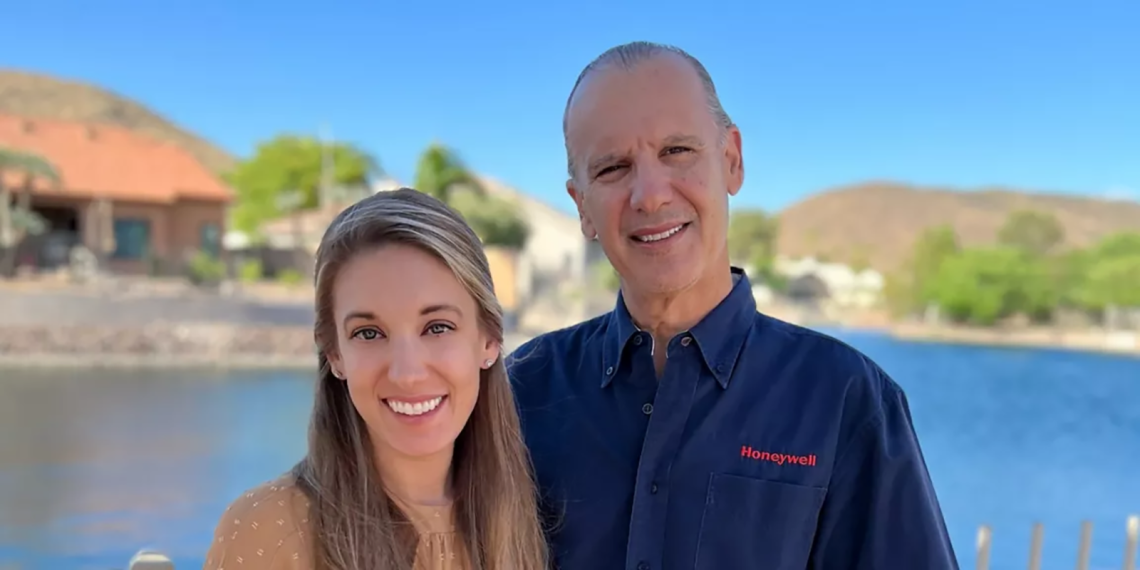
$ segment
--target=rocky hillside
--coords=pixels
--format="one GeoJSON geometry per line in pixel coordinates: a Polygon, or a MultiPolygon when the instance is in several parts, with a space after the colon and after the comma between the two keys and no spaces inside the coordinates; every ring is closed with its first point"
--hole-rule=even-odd
{"type": "Polygon", "coordinates": [[[1052,194],[1034,194],[1003,189],[966,191],[914,187],[897,183],[881,182],[843,187],[811,196],[780,213],[779,251],[789,256],[822,255],[837,261],[865,262],[880,270],[893,270],[906,260],[916,239],[926,228],[943,224],[953,225],[964,245],[980,245],[993,242],[999,229],[1011,212],[1024,209],[1053,213],[1065,228],[1067,247],[1084,247],[1108,234],[1125,230],[1140,231],[1140,203],[1103,200],[1052,194]]]}
{"type": "Polygon", "coordinates": [[[111,124],[131,129],[183,147],[197,157],[202,163],[215,172],[224,172],[234,165],[235,159],[224,151],[136,102],[96,86],[29,72],[0,69],[0,113],[21,116],[111,124]]]}

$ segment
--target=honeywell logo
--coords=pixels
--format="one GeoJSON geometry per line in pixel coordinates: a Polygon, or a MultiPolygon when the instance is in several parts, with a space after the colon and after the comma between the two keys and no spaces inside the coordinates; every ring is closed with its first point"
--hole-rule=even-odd
{"type": "Polygon", "coordinates": [[[816,466],[816,455],[812,454],[806,455],[794,455],[778,453],[773,453],[754,449],[750,446],[742,446],[741,457],[761,461],[769,461],[781,465],[790,464],[795,465],[812,466],[816,466]]]}

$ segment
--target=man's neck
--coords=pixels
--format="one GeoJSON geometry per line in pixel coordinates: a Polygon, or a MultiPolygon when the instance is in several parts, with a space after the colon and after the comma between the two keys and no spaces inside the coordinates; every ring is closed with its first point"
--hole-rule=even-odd
{"type": "Polygon", "coordinates": [[[677,334],[690,329],[698,323],[728,296],[734,283],[730,267],[719,268],[709,271],[690,287],[681,291],[667,294],[639,294],[634,291],[622,291],[624,302],[638,328],[651,334],[655,342],[654,359],[658,375],[663,374],[667,343],[677,334]]]}

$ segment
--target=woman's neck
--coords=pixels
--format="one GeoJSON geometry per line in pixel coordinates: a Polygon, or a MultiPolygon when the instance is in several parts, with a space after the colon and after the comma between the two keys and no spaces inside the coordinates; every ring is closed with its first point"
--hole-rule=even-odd
{"type": "Polygon", "coordinates": [[[421,457],[409,457],[397,454],[390,450],[377,454],[380,476],[387,490],[394,495],[399,501],[425,507],[442,506],[449,504],[452,498],[451,471],[453,448],[450,447],[433,455],[421,457]]]}

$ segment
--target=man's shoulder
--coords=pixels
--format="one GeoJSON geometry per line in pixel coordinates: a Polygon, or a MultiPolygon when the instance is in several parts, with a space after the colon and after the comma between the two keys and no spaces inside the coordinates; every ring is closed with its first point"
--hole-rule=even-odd
{"type": "Polygon", "coordinates": [[[818,388],[843,391],[849,399],[855,397],[866,405],[876,407],[902,394],[903,390],[887,372],[870,356],[842,340],[829,334],[758,313],[756,330],[762,331],[761,346],[775,347],[780,360],[785,363],[794,363],[800,370],[799,378],[818,384],[818,388]]]}
{"type": "Polygon", "coordinates": [[[548,366],[562,359],[579,357],[601,339],[608,322],[608,313],[606,313],[568,327],[537,335],[519,346],[508,355],[506,362],[508,369],[513,372],[526,372],[548,366]]]}

